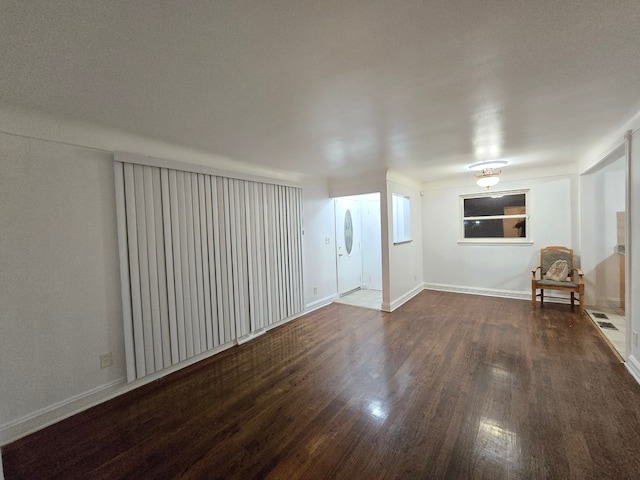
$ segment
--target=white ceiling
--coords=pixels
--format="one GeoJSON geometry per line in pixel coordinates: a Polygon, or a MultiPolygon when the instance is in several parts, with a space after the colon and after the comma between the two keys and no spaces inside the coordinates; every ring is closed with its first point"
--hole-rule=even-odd
{"type": "Polygon", "coordinates": [[[392,168],[418,178],[445,179],[459,174],[470,175],[464,166],[478,160],[495,157],[510,159],[509,169],[532,169],[576,162],[603,137],[618,129],[640,109],[640,2],[592,0],[310,1],[296,0],[264,1],[105,1],[0,0],[0,98],[3,103],[106,126],[260,166],[321,176],[364,175],[367,171],[392,168]]]}

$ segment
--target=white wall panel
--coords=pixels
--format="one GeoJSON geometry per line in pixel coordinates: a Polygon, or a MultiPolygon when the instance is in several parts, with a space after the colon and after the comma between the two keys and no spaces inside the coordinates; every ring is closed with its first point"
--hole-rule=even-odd
{"type": "Polygon", "coordinates": [[[368,195],[362,198],[361,202],[362,242],[362,270],[363,284],[366,288],[376,290],[382,290],[382,259],[381,234],[380,193],[368,195]]]}
{"type": "Polygon", "coordinates": [[[422,227],[423,222],[422,213],[422,199],[418,189],[396,182],[387,181],[387,210],[389,230],[387,234],[389,249],[389,291],[390,299],[388,305],[383,300],[383,309],[390,308],[392,309],[409,294],[420,288],[423,282],[423,250],[422,227]],[[393,192],[410,198],[410,211],[412,241],[394,245],[393,238],[393,229],[392,196],[393,192]]]}
{"type": "MultiPolygon", "coordinates": [[[[573,248],[576,243],[573,234],[573,218],[577,213],[577,206],[574,202],[573,190],[577,187],[577,175],[570,175],[526,180],[501,184],[497,191],[530,188],[530,227],[532,244],[504,244],[498,245],[458,244],[460,226],[459,195],[478,192],[478,188],[472,184],[468,186],[425,191],[422,204],[424,271],[424,282],[455,287],[500,291],[520,292],[526,299],[530,292],[531,269],[538,264],[540,248],[550,245],[563,245],[573,248]]],[[[397,259],[393,258],[392,268],[397,269],[397,259]]],[[[408,258],[404,264],[409,265],[408,258]]]]}
{"type": "Polygon", "coordinates": [[[303,190],[304,199],[303,203],[304,215],[303,235],[304,249],[304,291],[305,307],[310,309],[328,302],[337,297],[335,234],[334,202],[329,196],[328,187],[308,187],[303,190]]]}
{"type": "Polygon", "coordinates": [[[0,148],[3,173],[0,179],[0,214],[2,229],[0,255],[0,323],[2,329],[0,343],[0,443],[7,443],[68,414],[69,403],[118,383],[126,375],[120,287],[130,289],[120,278],[117,243],[122,242],[126,248],[126,213],[122,218],[125,236],[117,236],[116,209],[124,213],[124,195],[116,202],[114,184],[115,174],[112,155],[106,152],[0,133],[0,148]],[[100,369],[99,355],[112,353],[113,366],[100,369]]]}

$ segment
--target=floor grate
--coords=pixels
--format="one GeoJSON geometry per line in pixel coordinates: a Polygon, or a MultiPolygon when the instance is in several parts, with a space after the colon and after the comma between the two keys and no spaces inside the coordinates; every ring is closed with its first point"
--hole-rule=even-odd
{"type": "Polygon", "coordinates": [[[598,325],[602,328],[616,330],[618,330],[618,328],[613,324],[609,322],[605,322],[597,321],[598,325]]]}
{"type": "Polygon", "coordinates": [[[595,312],[592,313],[592,314],[595,318],[604,319],[608,319],[607,315],[603,313],[595,312]]]}

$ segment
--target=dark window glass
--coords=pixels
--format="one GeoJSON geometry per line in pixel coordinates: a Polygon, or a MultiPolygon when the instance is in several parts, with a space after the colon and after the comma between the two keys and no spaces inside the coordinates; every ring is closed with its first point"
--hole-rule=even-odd
{"type": "Polygon", "coordinates": [[[488,219],[484,220],[464,220],[464,238],[505,238],[526,237],[526,224],[525,219],[488,219]]]}
{"type": "Polygon", "coordinates": [[[506,215],[510,214],[504,208],[513,207],[525,207],[525,194],[517,194],[513,195],[506,195],[497,198],[485,197],[470,198],[464,199],[464,217],[491,216],[506,215]]]}

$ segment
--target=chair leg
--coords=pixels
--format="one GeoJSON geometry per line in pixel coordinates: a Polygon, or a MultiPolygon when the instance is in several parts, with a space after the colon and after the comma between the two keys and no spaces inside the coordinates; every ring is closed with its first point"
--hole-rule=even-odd
{"type": "Polygon", "coordinates": [[[571,301],[571,308],[573,311],[574,307],[575,293],[573,292],[570,293],[571,301]]]}
{"type": "Polygon", "coordinates": [[[536,289],[534,288],[532,288],[532,308],[535,309],[536,307],[536,289]]]}
{"type": "Polygon", "coordinates": [[[539,290],[541,291],[540,296],[541,302],[541,306],[543,306],[544,300],[544,289],[539,290]]]}

